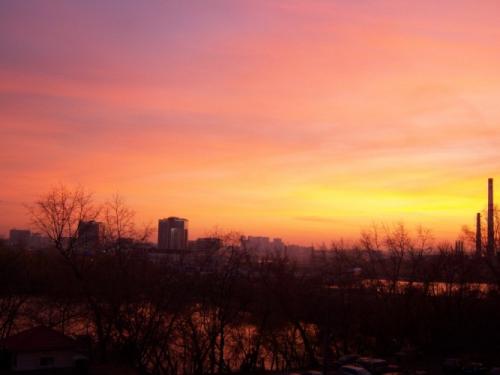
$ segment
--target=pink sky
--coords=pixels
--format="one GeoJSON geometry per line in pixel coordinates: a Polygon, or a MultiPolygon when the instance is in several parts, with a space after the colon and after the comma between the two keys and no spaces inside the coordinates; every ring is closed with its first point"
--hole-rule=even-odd
{"type": "Polygon", "coordinates": [[[374,221],[393,222],[403,220],[410,226],[421,224],[432,228],[438,238],[454,240],[462,224],[474,224],[474,214],[485,207],[486,178],[500,175],[500,4],[496,1],[271,1],[88,1],[77,3],[63,1],[25,2],[10,0],[0,2],[0,172],[3,178],[0,194],[0,234],[6,234],[9,228],[29,225],[23,206],[56,183],[86,185],[100,199],[119,191],[137,212],[139,221],[155,223],[158,218],[173,215],[189,217],[192,236],[204,235],[217,226],[245,233],[284,237],[289,242],[317,243],[342,237],[356,239],[361,229],[374,221]]]}

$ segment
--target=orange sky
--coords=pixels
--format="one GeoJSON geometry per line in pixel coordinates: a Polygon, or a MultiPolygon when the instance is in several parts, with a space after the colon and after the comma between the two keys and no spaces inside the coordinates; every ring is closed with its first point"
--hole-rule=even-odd
{"type": "Polygon", "coordinates": [[[0,172],[3,178],[0,193],[0,234],[6,235],[9,228],[27,226],[24,204],[58,182],[85,185],[101,199],[118,190],[138,213],[139,221],[155,223],[158,218],[173,215],[189,217],[192,236],[205,235],[216,226],[249,234],[275,236],[303,244],[357,237],[361,229],[374,221],[393,222],[403,220],[411,226],[422,224],[432,228],[436,237],[454,240],[462,224],[473,225],[475,212],[485,208],[486,178],[500,175],[500,4],[496,1],[315,1],[143,1],[27,2],[8,0],[0,2],[0,172]]]}

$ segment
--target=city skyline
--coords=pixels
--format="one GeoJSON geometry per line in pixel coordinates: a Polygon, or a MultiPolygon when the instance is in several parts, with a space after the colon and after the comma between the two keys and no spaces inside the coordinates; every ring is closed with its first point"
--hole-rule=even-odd
{"type": "Polygon", "coordinates": [[[249,234],[260,234],[306,245],[340,238],[357,239],[361,230],[377,220],[389,223],[403,221],[411,227],[421,224],[432,229],[437,238],[455,241],[462,225],[475,226],[474,214],[486,208],[484,177],[499,177],[500,112],[495,99],[500,96],[500,52],[494,47],[499,37],[497,2],[445,1],[439,3],[294,1],[215,2],[211,5],[194,2],[141,3],[126,1],[118,8],[99,2],[77,3],[70,7],[61,2],[42,3],[4,2],[0,3],[0,172],[4,178],[0,199],[0,233],[5,236],[11,228],[29,225],[24,206],[56,183],[82,184],[102,199],[118,191],[138,213],[138,222],[154,223],[166,214],[180,215],[197,224],[189,228],[194,237],[202,237],[217,227],[249,234]]]}
{"type": "MultiPolygon", "coordinates": [[[[156,247],[160,250],[186,250],[191,247],[199,248],[205,246],[211,247],[215,244],[214,240],[220,245],[226,236],[232,237],[239,236],[241,243],[252,243],[258,247],[262,246],[267,247],[273,243],[279,247],[298,245],[278,237],[265,236],[224,230],[215,226],[212,231],[197,236],[195,240],[188,235],[189,229],[189,219],[175,216],[170,216],[166,218],[159,218],[157,228],[147,226],[143,229],[147,233],[141,241],[144,245],[154,243],[156,238],[156,247]]],[[[455,248],[459,251],[467,250],[480,257],[485,256],[491,258],[498,252],[498,211],[494,198],[494,179],[490,177],[487,181],[487,209],[485,213],[477,212],[475,216],[475,230],[473,231],[469,225],[463,225],[455,242],[455,248]],[[483,231],[482,217],[486,218],[485,228],[487,232],[483,231]],[[466,247],[465,242],[470,242],[466,247]]],[[[396,230],[402,228],[409,233],[425,233],[429,240],[452,244],[450,240],[435,237],[431,228],[420,226],[411,229],[403,222],[394,223],[372,222],[372,226],[363,228],[358,239],[354,240],[343,238],[331,238],[330,243],[340,242],[345,246],[354,248],[359,245],[363,246],[364,236],[374,230],[384,232],[396,230]]],[[[111,200],[104,203],[94,202],[93,220],[80,220],[77,229],[77,237],[86,243],[98,244],[105,234],[106,226],[104,222],[94,220],[104,211],[104,216],[109,224],[109,208],[114,206],[111,200]]],[[[27,245],[30,241],[34,241],[36,247],[43,247],[47,245],[48,238],[43,237],[40,233],[31,231],[32,224],[25,228],[9,228],[9,242],[27,245]]],[[[126,211],[129,219],[135,218],[136,212],[127,207],[125,199],[116,194],[113,199],[115,209],[122,210],[123,215],[126,211]]],[[[320,248],[326,248],[326,241],[309,243],[320,248]]],[[[55,189],[61,191],[70,192],[67,187],[61,185],[55,189]]],[[[85,194],[92,200],[92,194],[81,190],[79,191],[85,194]]],[[[133,227],[137,223],[129,222],[133,227]]]]}

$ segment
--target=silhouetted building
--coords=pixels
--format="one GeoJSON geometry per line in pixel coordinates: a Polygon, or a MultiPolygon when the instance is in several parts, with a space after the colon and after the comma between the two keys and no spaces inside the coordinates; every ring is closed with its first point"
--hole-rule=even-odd
{"type": "Polygon", "coordinates": [[[188,220],[183,218],[175,217],[167,217],[169,218],[159,220],[158,229],[158,249],[179,250],[183,250],[187,249],[188,239],[188,220]]]}
{"type": "Polygon", "coordinates": [[[487,229],[487,256],[492,257],[495,251],[494,234],[494,211],[493,188],[493,179],[489,177],[488,182],[488,206],[487,229]]]}
{"type": "Polygon", "coordinates": [[[222,246],[222,241],[220,238],[212,237],[207,237],[203,238],[199,238],[194,241],[190,242],[190,247],[191,249],[196,251],[213,250],[217,250],[221,248],[222,246]]]}
{"type": "Polygon", "coordinates": [[[31,234],[30,243],[30,248],[35,249],[41,249],[49,247],[51,244],[51,242],[49,238],[39,233],[33,233],[31,234]]]}
{"type": "Polygon", "coordinates": [[[272,242],[271,243],[273,250],[277,251],[282,252],[285,250],[285,245],[282,239],[280,238],[274,238],[272,242]]]}
{"type": "Polygon", "coordinates": [[[242,237],[240,241],[241,241],[241,246],[252,253],[252,254],[257,256],[262,257],[273,255],[277,255],[284,256],[286,247],[283,241],[279,238],[275,238],[271,240],[269,237],[261,236],[249,236],[247,237],[242,237]]]}
{"type": "Polygon", "coordinates": [[[476,254],[477,256],[481,256],[482,254],[482,244],[481,225],[481,214],[479,213],[477,213],[476,218],[476,254]]]}
{"type": "Polygon", "coordinates": [[[9,242],[11,246],[26,248],[30,245],[31,234],[30,230],[12,229],[11,229],[9,233],[9,242]]]}
{"type": "Polygon", "coordinates": [[[313,247],[309,246],[303,246],[291,244],[286,246],[284,254],[290,259],[300,264],[305,264],[309,262],[311,258],[312,250],[313,252],[313,247]]]}
{"type": "Polygon", "coordinates": [[[249,236],[247,237],[242,237],[241,242],[244,247],[249,250],[254,251],[263,251],[268,250],[271,244],[269,237],[259,236],[249,236]]]}
{"type": "Polygon", "coordinates": [[[20,371],[36,371],[36,374],[42,374],[63,373],[72,373],[71,369],[85,368],[88,361],[79,348],[77,341],[72,338],[52,329],[42,326],[38,326],[18,333],[0,341],[0,349],[3,355],[8,358],[8,369],[16,372],[20,371]],[[69,372],[62,372],[65,368],[69,372]]]}
{"type": "Polygon", "coordinates": [[[104,235],[104,223],[92,220],[90,221],[80,221],[78,227],[78,243],[79,247],[87,251],[93,251],[102,244],[103,239],[104,235]]]}

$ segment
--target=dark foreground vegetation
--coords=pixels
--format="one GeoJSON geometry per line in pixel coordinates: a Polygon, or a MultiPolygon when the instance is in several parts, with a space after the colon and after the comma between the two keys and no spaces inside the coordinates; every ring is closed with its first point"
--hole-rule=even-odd
{"type": "Polygon", "coordinates": [[[364,233],[358,247],[349,250],[333,245],[330,249],[314,252],[307,264],[296,264],[280,254],[258,259],[252,255],[252,249],[245,249],[226,239],[224,247],[187,256],[151,257],[147,251],[140,251],[130,238],[138,234],[131,222],[133,217],[120,200],[114,199],[115,210],[108,210],[108,234],[104,247],[92,253],[79,252],[75,224],[94,210],[84,193],[60,188],[31,208],[34,219],[52,240],[53,246],[40,252],[13,248],[4,243],[0,246],[0,339],[27,327],[46,325],[87,342],[92,363],[113,363],[132,367],[145,374],[209,374],[233,372],[250,373],[264,370],[282,371],[300,368],[320,368],[346,353],[387,356],[404,351],[422,356],[463,356],[491,363],[500,355],[500,268],[497,260],[480,258],[456,251],[446,244],[435,246],[430,243],[428,234],[419,232],[413,237],[400,225],[379,236],[375,230],[364,233]],[[46,209],[39,205],[51,199],[53,206],[46,209]]]}

